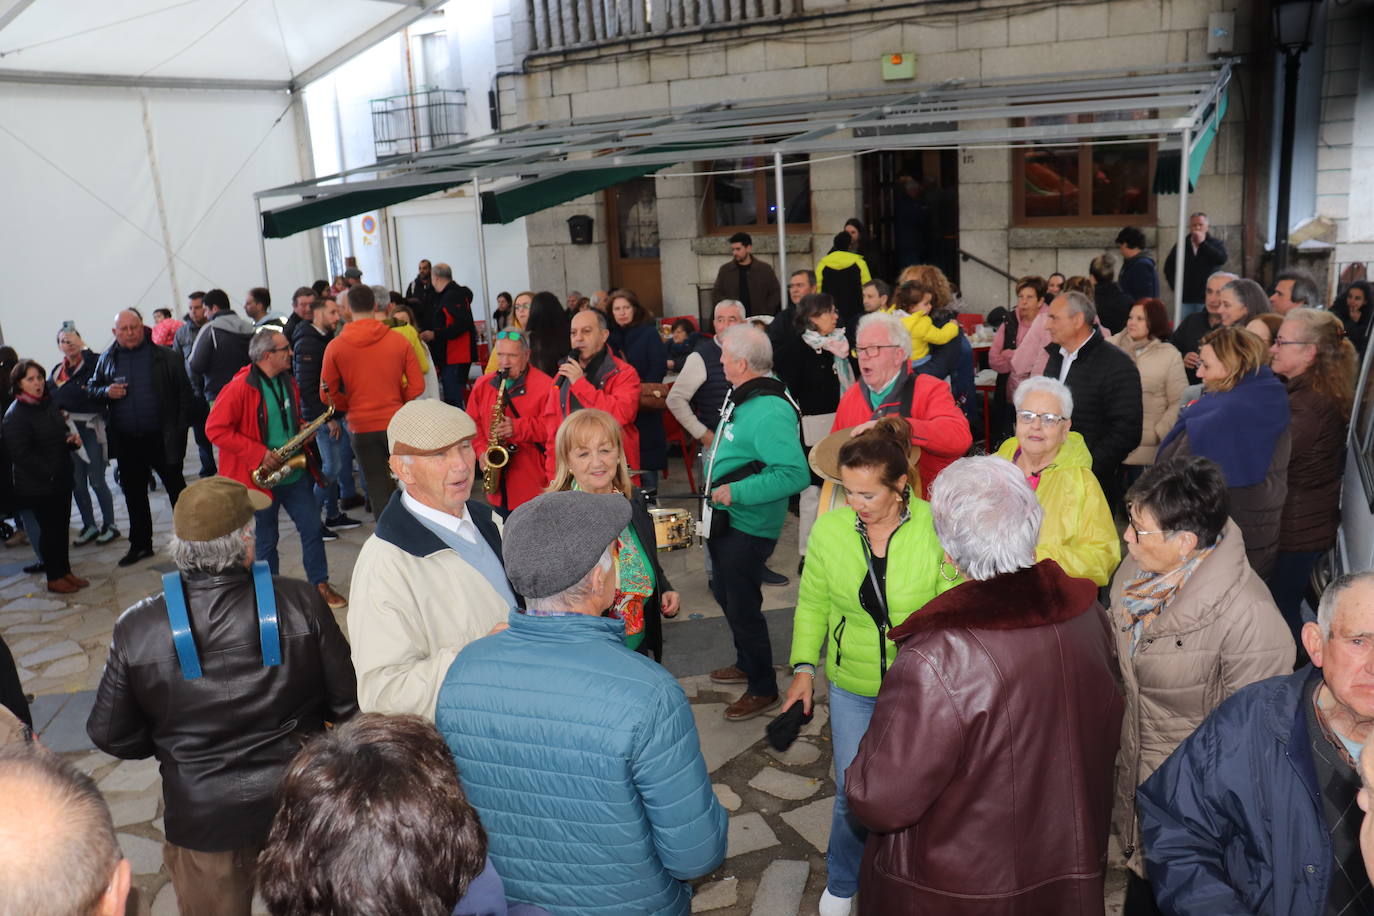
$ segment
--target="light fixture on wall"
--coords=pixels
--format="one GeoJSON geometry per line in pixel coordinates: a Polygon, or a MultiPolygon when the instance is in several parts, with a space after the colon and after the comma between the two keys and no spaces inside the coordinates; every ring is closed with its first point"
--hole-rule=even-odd
{"type": "Polygon", "coordinates": [[[1275,267],[1276,273],[1285,269],[1289,260],[1290,205],[1297,96],[1301,56],[1311,45],[1318,11],[1324,0],[1273,0],[1273,24],[1276,47],[1284,56],[1284,93],[1276,212],[1275,267]]]}

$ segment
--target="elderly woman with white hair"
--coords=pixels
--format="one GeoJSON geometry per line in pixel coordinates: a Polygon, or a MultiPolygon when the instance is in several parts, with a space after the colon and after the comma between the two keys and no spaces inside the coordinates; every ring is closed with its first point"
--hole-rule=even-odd
{"type": "Polygon", "coordinates": [[[1038,559],[1055,559],[1067,574],[1093,580],[1099,586],[1107,585],[1120,560],[1119,537],[1102,488],[1092,470],[1092,458],[1080,433],[1072,432],[1073,397],[1066,385],[1050,377],[1034,376],[1021,383],[1015,391],[1015,435],[1004,442],[996,454],[1014,463],[1034,491],[1045,515],[1037,549],[1038,559]]]}
{"type": "Polygon", "coordinates": [[[1011,913],[1101,916],[1113,776],[1123,705],[1116,685],[1110,628],[1091,583],[1067,574],[1053,559],[1036,560],[1042,509],[1019,469],[999,458],[976,457],[952,463],[934,484],[930,509],[936,533],[950,563],[968,580],[928,602],[888,635],[899,647],[844,785],[851,811],[873,834],[859,882],[863,912],[893,916],[938,913],[947,916],[1011,913]]]}

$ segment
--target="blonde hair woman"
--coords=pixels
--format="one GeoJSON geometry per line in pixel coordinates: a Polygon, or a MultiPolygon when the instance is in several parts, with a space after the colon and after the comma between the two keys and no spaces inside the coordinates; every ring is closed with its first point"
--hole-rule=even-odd
{"type": "Polygon", "coordinates": [[[680,607],[679,598],[659,564],[653,520],[642,492],[633,486],[622,443],[620,424],[608,413],[596,409],[581,409],[570,414],[559,427],[555,439],[556,472],[549,491],[580,490],[595,494],[621,494],[632,503],[631,523],[621,532],[616,555],[618,583],[611,614],[625,622],[627,647],[661,661],[662,653],[662,629],[660,617],[675,617],[680,607]]]}
{"type": "MultiPolygon", "coordinates": [[[[530,291],[523,291],[515,296],[509,319],[505,326],[500,330],[524,330],[528,323],[530,308],[534,293],[530,291]]],[[[491,333],[491,352],[485,368],[485,373],[491,373],[497,370],[497,358],[495,348],[495,329],[491,333]]]]}

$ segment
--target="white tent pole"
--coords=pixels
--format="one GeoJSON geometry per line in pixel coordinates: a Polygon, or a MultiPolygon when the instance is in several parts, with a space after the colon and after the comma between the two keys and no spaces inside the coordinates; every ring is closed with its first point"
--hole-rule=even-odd
{"type": "Polygon", "coordinates": [[[259,248],[260,262],[264,287],[270,288],[268,272],[267,259],[265,247],[265,236],[263,235],[261,201],[255,201],[255,205],[258,217],[256,232],[259,248]]]}
{"type": "Polygon", "coordinates": [[[176,254],[170,234],[169,221],[163,190],[160,167],[155,144],[150,101],[146,90],[140,93],[142,118],[151,180],[158,216],[172,298],[170,304],[174,313],[179,310],[181,301],[180,287],[176,270],[176,254]]]}
{"type": "MultiPolygon", "coordinates": [[[[484,322],[490,319],[490,300],[485,252],[485,242],[481,208],[480,178],[475,173],[472,178],[475,217],[477,232],[477,250],[484,322]]],[[[488,341],[495,329],[488,326],[488,341]]]]}
{"type": "Polygon", "coordinates": [[[1181,159],[1179,179],[1179,199],[1177,241],[1175,251],[1175,267],[1173,280],[1175,304],[1174,324],[1177,328],[1183,318],[1183,282],[1188,234],[1188,190],[1190,171],[1189,163],[1192,143],[1192,129],[1184,129],[1181,139],[1181,159]]]}
{"type": "MultiPolygon", "coordinates": [[[[774,152],[774,169],[778,250],[778,277],[785,292],[788,282],[786,248],[785,212],[783,183],[782,154],[779,150],[774,152]]],[[[786,299],[779,307],[785,307],[786,299]]]]}

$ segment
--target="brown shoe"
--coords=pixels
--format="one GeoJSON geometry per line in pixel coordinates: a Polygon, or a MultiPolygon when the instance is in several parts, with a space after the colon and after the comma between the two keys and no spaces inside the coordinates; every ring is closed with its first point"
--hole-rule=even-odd
{"type": "Polygon", "coordinates": [[[745,693],[739,700],[727,707],[724,713],[724,718],[728,721],[745,721],[779,705],[780,701],[779,695],[761,696],[745,693]]]}
{"type": "Polygon", "coordinates": [[[47,583],[47,589],[51,592],[66,594],[76,593],[80,588],[65,577],[56,580],[52,580],[47,583]]]}
{"type": "Polygon", "coordinates": [[[69,582],[75,585],[79,588],[84,588],[89,586],[90,582],[86,579],[77,576],[73,573],[69,573],[65,578],[69,582]]]}
{"type": "Polygon", "coordinates": [[[747,683],[747,676],[743,670],[733,666],[712,670],[709,676],[710,680],[715,683],[726,684],[740,684],[747,683]]]}
{"type": "Polygon", "coordinates": [[[328,582],[317,584],[317,589],[331,610],[340,610],[348,605],[347,599],[337,592],[328,582]]]}

